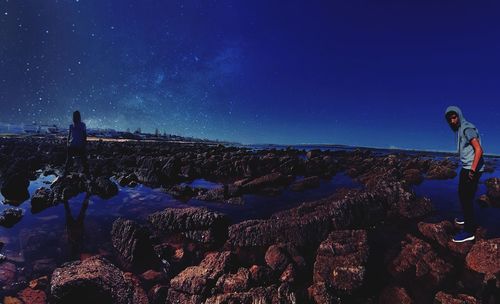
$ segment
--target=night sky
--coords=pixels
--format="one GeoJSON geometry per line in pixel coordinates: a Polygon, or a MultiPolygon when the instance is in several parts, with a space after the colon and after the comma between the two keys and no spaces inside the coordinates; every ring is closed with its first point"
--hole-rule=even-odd
{"type": "Polygon", "coordinates": [[[500,153],[500,21],[500,3],[496,1],[377,1],[369,0],[281,1],[259,0],[246,1],[60,0],[0,0],[0,122],[54,124],[66,128],[71,122],[71,113],[78,108],[89,127],[141,130],[153,133],[156,128],[167,133],[248,143],[328,143],[383,147],[454,150],[454,136],[444,119],[444,110],[449,105],[460,105],[466,117],[479,127],[486,153],[500,153]]]}

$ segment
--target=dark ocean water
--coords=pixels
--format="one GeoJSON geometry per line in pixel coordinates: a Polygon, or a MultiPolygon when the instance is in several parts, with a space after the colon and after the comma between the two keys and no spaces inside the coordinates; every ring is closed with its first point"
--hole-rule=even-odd
{"type": "MultiPolygon", "coordinates": [[[[212,210],[228,214],[234,223],[249,219],[257,219],[268,218],[272,213],[298,205],[303,202],[316,200],[332,194],[339,188],[357,188],[362,187],[344,174],[340,173],[329,180],[322,180],[319,188],[298,192],[287,190],[276,196],[244,195],[245,205],[237,205],[193,200],[182,202],[173,198],[161,189],[154,189],[141,185],[133,188],[119,187],[119,194],[107,201],[92,195],[86,209],[83,203],[85,197],[83,193],[69,200],[70,213],[67,212],[63,203],[34,214],[31,211],[30,199],[18,206],[24,210],[24,215],[20,222],[10,228],[0,227],[0,242],[5,243],[1,252],[9,261],[17,265],[21,280],[25,276],[29,278],[50,273],[52,269],[66,261],[74,259],[76,251],[83,254],[108,253],[112,250],[110,238],[111,225],[118,216],[145,222],[148,215],[168,207],[179,208],[193,206],[204,206],[212,210]],[[77,220],[80,215],[81,221],[77,220]]],[[[428,220],[452,219],[461,212],[457,196],[458,177],[451,180],[426,180],[420,185],[414,187],[416,194],[430,198],[435,206],[436,211],[428,220]]],[[[478,224],[488,229],[488,237],[500,237],[500,209],[482,208],[475,203],[476,217],[478,224]]],[[[31,182],[29,188],[30,196],[38,187],[47,186],[56,176],[42,176],[36,180],[31,182]]],[[[496,167],[494,173],[483,173],[477,196],[487,192],[484,183],[487,178],[500,176],[497,160],[492,160],[496,167]]],[[[193,187],[214,188],[222,185],[201,179],[186,183],[193,187]]],[[[12,207],[8,205],[0,204],[0,211],[12,207]]]]}

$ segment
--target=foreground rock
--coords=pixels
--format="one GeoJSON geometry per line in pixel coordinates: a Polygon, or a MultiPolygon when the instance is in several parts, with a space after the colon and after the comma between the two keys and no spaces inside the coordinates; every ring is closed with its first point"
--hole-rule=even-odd
{"type": "Polygon", "coordinates": [[[335,295],[349,295],[362,286],[364,282],[369,251],[367,241],[367,235],[365,231],[361,230],[345,230],[343,231],[335,231],[330,234],[326,240],[321,243],[317,251],[316,260],[314,264],[313,277],[314,285],[310,288],[316,290],[311,292],[314,296],[316,303],[321,303],[321,299],[332,297],[335,295]],[[327,292],[329,295],[322,294],[327,292]]]}
{"type": "Polygon", "coordinates": [[[186,237],[204,243],[214,243],[223,242],[227,236],[227,228],[229,224],[229,219],[226,215],[219,213],[210,211],[204,208],[189,207],[191,208],[168,208],[163,211],[154,213],[148,217],[148,220],[156,230],[161,237],[176,232],[182,233],[186,237]]]}
{"type": "Polygon", "coordinates": [[[55,269],[52,275],[50,287],[52,303],[110,303],[129,304],[136,303],[134,296],[136,292],[134,286],[118,268],[102,257],[94,256],[83,261],[79,261],[68,263],[59,268],[55,269]]]}
{"type": "Polygon", "coordinates": [[[22,209],[18,208],[8,208],[3,211],[0,215],[0,226],[6,227],[9,228],[13,226],[18,222],[20,221],[23,215],[23,213],[22,209]]]}
{"type": "Polygon", "coordinates": [[[120,218],[113,223],[111,234],[112,243],[114,248],[119,252],[120,260],[125,268],[129,269],[144,270],[153,267],[157,264],[157,258],[154,253],[152,244],[149,238],[149,233],[146,228],[142,227],[133,221],[120,218]]]}
{"type": "Polygon", "coordinates": [[[14,174],[7,177],[3,182],[1,188],[1,193],[7,201],[10,201],[16,204],[18,204],[24,201],[29,198],[28,188],[29,184],[29,180],[27,175],[21,174],[14,174]]]}
{"type": "Polygon", "coordinates": [[[171,288],[168,294],[168,300],[173,303],[179,303],[185,301],[182,299],[191,299],[187,301],[194,303],[198,303],[197,299],[202,299],[214,292],[212,290],[215,286],[217,281],[223,274],[228,273],[234,268],[234,256],[228,251],[216,252],[207,254],[207,255],[198,266],[190,266],[184,270],[175,277],[171,279],[170,284],[171,288]]]}
{"type": "Polygon", "coordinates": [[[471,296],[463,294],[452,295],[441,291],[436,294],[434,301],[434,303],[439,304],[479,304],[480,302],[475,298],[471,296]]]}

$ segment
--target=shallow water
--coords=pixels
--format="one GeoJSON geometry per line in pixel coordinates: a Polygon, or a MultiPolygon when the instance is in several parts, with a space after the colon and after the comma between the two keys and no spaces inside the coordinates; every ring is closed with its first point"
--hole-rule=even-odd
{"type": "MultiPolygon", "coordinates": [[[[182,202],[173,198],[161,189],[154,189],[141,185],[132,188],[119,186],[119,194],[107,201],[96,196],[90,196],[87,204],[83,193],[71,199],[66,207],[63,203],[34,214],[32,213],[30,199],[18,206],[24,210],[24,215],[20,222],[10,228],[0,227],[0,241],[5,244],[1,253],[7,256],[7,260],[18,266],[18,282],[24,278],[29,279],[51,273],[54,268],[67,261],[79,258],[81,254],[108,253],[112,251],[110,233],[112,224],[116,218],[123,217],[141,222],[144,222],[149,214],[170,207],[204,206],[212,210],[228,214],[233,223],[249,219],[263,219],[278,211],[291,208],[307,201],[313,201],[332,194],[341,187],[357,188],[361,186],[343,173],[339,173],[330,180],[321,180],[320,187],[300,192],[286,190],[276,196],[244,195],[245,205],[231,205],[222,203],[193,200],[182,202]]],[[[416,194],[431,198],[436,210],[429,220],[451,219],[460,214],[457,191],[458,177],[451,180],[426,180],[420,185],[414,187],[416,194]]],[[[488,237],[500,237],[500,209],[482,208],[475,204],[476,217],[478,224],[488,229],[488,237]]],[[[47,187],[56,176],[42,176],[30,182],[29,191],[31,196],[38,187],[47,187]]],[[[192,187],[198,187],[212,189],[223,185],[202,179],[185,183],[192,187]]],[[[484,181],[491,177],[500,176],[500,169],[496,168],[494,173],[483,173],[477,196],[486,193],[484,181]]],[[[0,204],[0,211],[12,207],[8,205],[0,204]]],[[[494,162],[498,167],[499,162],[494,162]]]]}

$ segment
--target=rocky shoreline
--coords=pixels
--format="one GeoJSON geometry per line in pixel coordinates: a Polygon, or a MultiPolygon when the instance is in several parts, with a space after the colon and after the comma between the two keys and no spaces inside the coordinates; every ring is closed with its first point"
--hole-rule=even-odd
{"type": "MultiPolygon", "coordinates": [[[[331,196],[274,213],[270,218],[233,223],[227,215],[200,207],[170,208],[150,214],[145,224],[124,218],[116,219],[110,233],[114,252],[90,257],[60,265],[50,274],[37,278],[27,284],[16,284],[14,262],[0,262],[1,281],[6,303],[86,303],[90,302],[111,303],[457,303],[498,303],[500,299],[500,239],[484,239],[484,231],[478,229],[475,243],[457,244],[449,241],[457,228],[450,222],[425,222],[426,216],[433,212],[432,202],[424,197],[417,197],[411,188],[426,179],[450,179],[456,176],[457,162],[453,159],[433,159],[424,155],[414,156],[402,154],[378,155],[368,150],[343,151],[253,150],[219,145],[130,142],[91,142],[88,149],[91,179],[75,173],[58,180],[49,187],[38,189],[31,199],[32,212],[39,212],[83,192],[108,198],[119,192],[113,179],[123,186],[133,187],[138,184],[164,188],[167,193],[186,201],[191,198],[244,205],[244,194],[276,195],[287,189],[298,191],[317,187],[322,179],[328,179],[342,172],[362,183],[363,189],[343,189],[331,196]],[[183,183],[199,178],[221,183],[221,187],[207,189],[190,187],[183,183]]],[[[37,175],[61,172],[65,157],[64,143],[58,139],[45,140],[32,138],[14,139],[0,139],[0,177],[4,199],[14,206],[27,199],[27,186],[37,175]]],[[[498,205],[500,189],[498,179],[492,178],[485,182],[489,190],[480,200],[491,206],[498,205]]],[[[23,218],[13,206],[0,214],[0,225],[10,227],[23,218]]]]}

